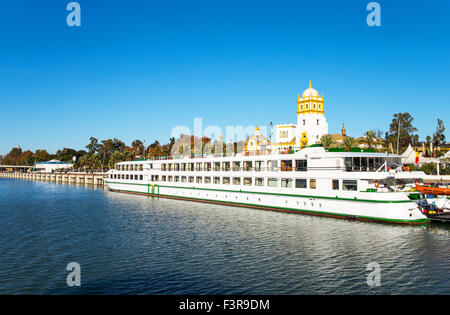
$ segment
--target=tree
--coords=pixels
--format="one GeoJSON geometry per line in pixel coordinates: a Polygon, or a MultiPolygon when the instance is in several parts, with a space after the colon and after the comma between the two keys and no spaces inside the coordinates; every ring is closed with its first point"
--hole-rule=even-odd
{"type": "Polygon", "coordinates": [[[83,167],[84,167],[88,170],[93,170],[99,167],[100,167],[101,163],[99,159],[96,155],[88,153],[80,158],[78,162],[78,166],[83,167]]]}
{"type": "Polygon", "coordinates": [[[144,154],[145,148],[143,142],[140,140],[134,140],[131,145],[134,150],[139,154],[145,155],[144,154]]]}
{"type": "Polygon", "coordinates": [[[30,165],[28,166],[34,165],[34,155],[32,151],[28,150],[21,154],[19,164],[22,165],[30,165]]]}
{"type": "Polygon", "coordinates": [[[370,131],[370,130],[365,132],[364,137],[362,141],[366,144],[369,149],[373,149],[371,148],[378,143],[378,140],[375,131],[370,131]]]}
{"type": "Polygon", "coordinates": [[[350,151],[356,144],[356,142],[354,138],[352,137],[345,137],[343,141],[343,146],[346,151],[350,151]]]}
{"type": "Polygon", "coordinates": [[[22,153],[23,153],[21,148],[19,146],[14,148],[4,157],[3,162],[6,165],[20,165],[22,153]]]}
{"type": "Polygon", "coordinates": [[[320,139],[320,144],[321,144],[323,148],[327,149],[335,145],[335,141],[334,140],[329,134],[324,134],[320,139]]]}
{"type": "Polygon", "coordinates": [[[50,154],[45,150],[36,150],[35,153],[35,158],[37,162],[42,162],[49,161],[50,159],[50,154]]]}
{"type": "Polygon", "coordinates": [[[394,143],[396,148],[397,152],[406,148],[411,142],[413,135],[417,130],[413,125],[413,117],[408,113],[398,113],[393,115],[394,117],[390,125],[390,129],[389,130],[390,134],[388,138],[389,142],[394,143]]]}
{"type": "Polygon", "coordinates": [[[71,162],[73,159],[73,157],[77,155],[77,151],[73,149],[69,148],[65,148],[61,150],[58,150],[56,153],[56,158],[61,161],[67,162],[71,162]]]}
{"type": "Polygon", "coordinates": [[[432,138],[433,144],[434,146],[438,146],[445,143],[446,138],[445,137],[444,130],[445,132],[445,127],[442,120],[438,118],[437,120],[437,124],[436,131],[433,135],[433,140],[432,138]]]}
{"type": "Polygon", "coordinates": [[[90,139],[90,143],[85,147],[90,151],[87,153],[93,154],[97,152],[100,146],[97,138],[91,137],[90,139]]]}

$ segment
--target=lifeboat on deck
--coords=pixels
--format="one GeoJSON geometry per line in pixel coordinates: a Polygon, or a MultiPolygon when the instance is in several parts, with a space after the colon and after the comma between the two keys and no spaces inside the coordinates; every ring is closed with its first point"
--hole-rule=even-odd
{"type": "Polygon", "coordinates": [[[431,195],[450,195],[450,188],[444,188],[432,187],[426,186],[416,185],[416,190],[424,194],[431,195]]]}

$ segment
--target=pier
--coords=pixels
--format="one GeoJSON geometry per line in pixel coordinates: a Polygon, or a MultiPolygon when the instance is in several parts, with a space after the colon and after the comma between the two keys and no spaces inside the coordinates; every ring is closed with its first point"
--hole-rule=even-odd
{"type": "Polygon", "coordinates": [[[67,173],[55,173],[33,172],[4,172],[0,174],[0,178],[10,178],[42,181],[62,183],[77,184],[81,184],[99,186],[105,186],[104,178],[106,178],[107,174],[98,172],[92,173],[79,172],[67,173]]]}

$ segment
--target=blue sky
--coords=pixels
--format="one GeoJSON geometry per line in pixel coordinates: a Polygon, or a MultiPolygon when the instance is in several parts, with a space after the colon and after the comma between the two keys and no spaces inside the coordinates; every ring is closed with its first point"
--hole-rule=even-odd
{"type": "Polygon", "coordinates": [[[381,6],[381,27],[368,27],[366,23],[368,0],[317,1],[249,1],[245,0],[173,1],[101,1],[97,0],[81,1],[81,27],[69,27],[66,23],[68,1],[30,1],[17,0],[0,2],[0,105],[2,116],[0,127],[0,154],[5,154],[16,144],[25,149],[46,149],[51,153],[64,146],[82,150],[92,136],[102,139],[117,137],[129,144],[135,139],[167,143],[172,129],[177,125],[193,126],[193,117],[202,117],[204,126],[217,125],[224,129],[228,125],[263,125],[296,122],[296,97],[312,82],[313,87],[324,94],[326,115],[330,133],[339,133],[343,121],[349,135],[357,137],[367,130],[387,130],[393,114],[397,112],[411,112],[422,139],[434,132],[438,116],[450,129],[450,90],[449,1],[377,1],[381,6]]]}

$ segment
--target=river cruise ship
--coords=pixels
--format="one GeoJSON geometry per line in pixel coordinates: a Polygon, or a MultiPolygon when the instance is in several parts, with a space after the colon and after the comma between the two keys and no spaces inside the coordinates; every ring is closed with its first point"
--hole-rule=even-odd
{"type": "Polygon", "coordinates": [[[403,171],[400,156],[386,153],[363,152],[332,152],[314,144],[294,153],[281,153],[249,156],[244,154],[220,157],[212,156],[151,159],[117,163],[108,173],[106,184],[111,191],[194,201],[316,215],[358,220],[412,224],[421,224],[429,222],[416,203],[408,197],[408,193],[414,186],[414,182],[423,177],[424,173],[403,171]]]}

